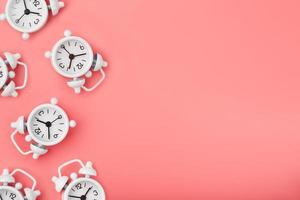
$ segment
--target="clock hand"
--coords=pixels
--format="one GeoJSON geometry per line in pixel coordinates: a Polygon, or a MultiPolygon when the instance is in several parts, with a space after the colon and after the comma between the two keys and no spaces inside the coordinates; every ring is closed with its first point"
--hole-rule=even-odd
{"type": "Polygon", "coordinates": [[[50,140],[51,135],[50,131],[50,127],[46,127],[48,128],[48,139],[50,140]]]}
{"type": "Polygon", "coordinates": [[[42,121],[37,118],[36,119],[37,121],[46,125],[47,123],[42,121]]]}
{"type": "Polygon", "coordinates": [[[84,196],[86,197],[86,196],[93,187],[94,186],[90,187],[87,191],[84,196]]]}
{"type": "Polygon", "coordinates": [[[81,53],[83,54],[74,55],[74,57],[76,57],[86,55],[86,53],[81,53]]]}
{"type": "Polygon", "coordinates": [[[72,64],[73,59],[70,59],[70,61],[68,69],[70,69],[72,64]]]}
{"type": "Polygon", "coordinates": [[[15,20],[16,23],[20,23],[18,22],[25,16],[25,12],[21,17],[15,20]]]}
{"type": "Polygon", "coordinates": [[[51,124],[58,120],[58,119],[62,119],[62,116],[60,114],[56,119],[51,122],[51,124]]]}
{"type": "Polygon", "coordinates": [[[66,46],[62,46],[62,47],[70,56],[71,53],[64,47],[66,46]]]}
{"type": "Polygon", "coordinates": [[[77,196],[68,195],[70,196],[68,197],[77,198],[81,199],[81,197],[77,196]]]}
{"type": "Polygon", "coordinates": [[[3,200],[2,196],[0,194],[0,199],[3,200]]]}
{"type": "Polygon", "coordinates": [[[31,12],[30,10],[30,14],[35,14],[39,16],[41,16],[41,14],[37,12],[31,12]]]}
{"type": "Polygon", "coordinates": [[[23,1],[25,8],[26,11],[28,9],[26,3],[26,1],[24,0],[23,1]]]}

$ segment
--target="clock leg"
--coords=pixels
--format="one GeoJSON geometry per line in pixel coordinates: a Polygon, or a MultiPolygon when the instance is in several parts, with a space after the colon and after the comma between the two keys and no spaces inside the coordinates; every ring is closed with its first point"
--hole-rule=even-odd
{"type": "Polygon", "coordinates": [[[29,33],[23,33],[22,36],[23,41],[24,40],[28,40],[30,36],[29,33]]]}

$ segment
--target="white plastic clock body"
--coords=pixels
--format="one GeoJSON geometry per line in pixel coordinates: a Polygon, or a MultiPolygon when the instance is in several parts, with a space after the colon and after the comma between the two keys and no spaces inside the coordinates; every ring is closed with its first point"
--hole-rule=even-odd
{"type": "Polygon", "coordinates": [[[16,169],[14,170],[10,173],[8,169],[4,169],[2,174],[0,176],[0,183],[3,185],[0,185],[0,199],[3,200],[36,200],[39,195],[40,195],[40,191],[36,189],[36,181],[32,175],[31,175],[27,172],[21,169],[16,169]],[[16,183],[14,175],[17,173],[21,173],[20,174],[24,175],[32,181],[32,187],[30,188],[25,188],[22,192],[23,185],[19,182],[16,183]]]}
{"type": "Polygon", "coordinates": [[[91,178],[91,176],[96,176],[97,174],[90,161],[85,164],[79,159],[75,159],[67,162],[58,167],[58,177],[53,176],[52,181],[54,182],[56,191],[61,192],[64,190],[62,197],[62,200],[73,200],[77,199],[86,200],[105,200],[105,193],[103,188],[99,182],[91,178]],[[69,177],[63,176],[61,172],[63,168],[74,163],[79,163],[81,166],[79,173],[84,177],[78,177],[78,173],[71,173],[70,178],[71,176],[71,180],[69,183],[69,177]]]}
{"type": "Polygon", "coordinates": [[[29,34],[35,32],[39,30],[46,24],[48,17],[48,10],[51,10],[53,16],[58,14],[60,8],[64,7],[64,3],[58,0],[49,0],[50,4],[48,6],[45,0],[8,0],[6,6],[5,11],[6,12],[0,15],[0,20],[4,20],[6,19],[10,26],[11,26],[16,30],[23,33],[23,39],[29,39],[29,34]]]}
{"type": "Polygon", "coordinates": [[[17,91],[25,88],[27,84],[28,72],[28,68],[26,64],[18,60],[22,57],[21,56],[20,54],[14,54],[7,52],[4,53],[5,58],[0,57],[0,89],[2,90],[1,95],[1,96],[6,97],[17,97],[18,95],[17,91]],[[24,67],[24,73],[23,84],[20,86],[16,86],[15,82],[12,80],[15,76],[17,74],[13,71],[20,65],[24,67]]]}
{"type": "Polygon", "coordinates": [[[51,63],[57,73],[67,78],[71,78],[72,80],[67,82],[68,86],[74,89],[75,93],[80,93],[82,89],[88,92],[92,91],[102,83],[105,78],[105,71],[102,69],[108,65],[106,61],[104,61],[102,56],[98,53],[94,54],[92,49],[90,45],[87,41],[80,37],[72,36],[70,31],[66,30],[64,34],[66,36],[59,40],[54,46],[51,52],[49,51],[45,53],[46,58],[51,58],[51,63]],[[93,87],[87,88],[85,85],[86,79],[83,77],[86,76],[87,78],[92,76],[92,71],[101,73],[101,77],[93,87]]]}
{"type": "Polygon", "coordinates": [[[61,107],[57,106],[57,99],[52,98],[50,103],[40,105],[33,109],[28,118],[26,123],[24,116],[19,117],[17,121],[11,124],[12,128],[17,129],[11,134],[11,139],[13,143],[19,152],[23,155],[27,155],[32,154],[34,159],[38,159],[40,155],[43,155],[47,153],[47,147],[53,146],[63,141],[67,135],[69,131],[69,127],[75,127],[77,123],[73,120],[70,120],[66,113],[61,107]],[[14,137],[18,134],[25,135],[26,130],[28,133],[25,138],[26,142],[31,142],[29,151],[23,151],[19,146],[14,137]]]}

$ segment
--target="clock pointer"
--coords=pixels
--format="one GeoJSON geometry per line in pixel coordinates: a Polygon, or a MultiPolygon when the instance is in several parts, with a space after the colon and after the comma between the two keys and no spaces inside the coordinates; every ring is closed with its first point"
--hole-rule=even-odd
{"type": "Polygon", "coordinates": [[[0,200],[3,200],[2,196],[0,194],[0,200]]]}
{"type": "Polygon", "coordinates": [[[62,119],[62,116],[60,114],[56,119],[51,122],[51,124],[58,120],[58,119],[62,119]]]}
{"type": "Polygon", "coordinates": [[[35,14],[39,16],[41,16],[41,14],[37,12],[31,12],[30,10],[30,14],[35,14]]]}
{"type": "Polygon", "coordinates": [[[73,59],[70,58],[69,66],[68,66],[67,70],[69,70],[71,68],[73,59]]]}
{"type": "Polygon", "coordinates": [[[64,45],[60,47],[65,50],[70,56],[72,54],[66,49],[64,45]]]}
{"type": "Polygon", "coordinates": [[[81,197],[77,196],[69,195],[69,197],[74,198],[76,198],[81,199],[81,197]]]}
{"type": "Polygon", "coordinates": [[[86,55],[86,53],[81,53],[83,54],[74,55],[74,57],[78,57],[81,56],[86,55]]]}
{"type": "Polygon", "coordinates": [[[50,130],[50,126],[47,126],[48,130],[48,139],[50,140],[51,135],[50,130]]]}
{"type": "Polygon", "coordinates": [[[37,118],[36,119],[37,121],[46,125],[47,123],[42,121],[37,118]]]}
{"type": "Polygon", "coordinates": [[[26,3],[26,1],[24,0],[23,1],[25,8],[25,10],[28,10],[26,3]]]}
{"type": "Polygon", "coordinates": [[[21,17],[15,20],[16,23],[19,23],[21,19],[25,16],[25,12],[21,17]]]}
{"type": "Polygon", "coordinates": [[[94,186],[90,187],[87,191],[84,196],[86,197],[89,192],[93,187],[94,186]]]}

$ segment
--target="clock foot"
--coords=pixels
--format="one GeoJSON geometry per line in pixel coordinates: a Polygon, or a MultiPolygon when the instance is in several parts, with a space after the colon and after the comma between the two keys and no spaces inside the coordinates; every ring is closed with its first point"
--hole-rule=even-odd
{"type": "Polygon", "coordinates": [[[6,19],[6,15],[7,14],[3,13],[1,14],[0,15],[0,21],[2,21],[6,19]]]}
{"type": "Polygon", "coordinates": [[[30,36],[29,33],[23,33],[22,36],[23,41],[24,40],[28,40],[30,36]]]}

